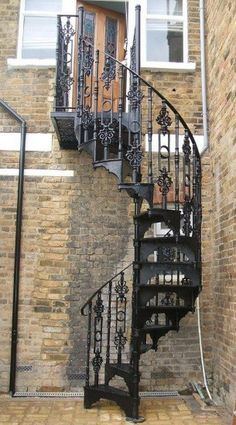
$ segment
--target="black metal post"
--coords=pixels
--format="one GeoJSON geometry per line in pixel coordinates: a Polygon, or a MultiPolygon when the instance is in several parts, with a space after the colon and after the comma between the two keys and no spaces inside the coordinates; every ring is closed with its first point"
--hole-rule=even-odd
{"type": "Polygon", "coordinates": [[[0,100],[0,106],[21,124],[21,139],[20,143],[19,166],[18,188],[17,199],[16,229],[15,238],[15,246],[14,269],[13,292],[12,324],[11,345],[10,379],[9,390],[13,396],[15,392],[16,368],[17,344],[18,324],[18,308],[19,292],[20,270],[21,241],[22,214],[23,204],[24,175],[25,157],[26,126],[26,123],[23,118],[18,115],[9,105],[2,100],[0,100]]]}

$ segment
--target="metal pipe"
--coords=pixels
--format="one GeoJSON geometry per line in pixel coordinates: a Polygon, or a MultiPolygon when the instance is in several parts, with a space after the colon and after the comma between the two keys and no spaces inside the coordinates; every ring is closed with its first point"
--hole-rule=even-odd
{"type": "Polygon", "coordinates": [[[210,400],[213,401],[208,385],[206,376],[204,360],[202,344],[201,326],[200,317],[200,308],[199,297],[197,297],[196,302],[197,319],[198,323],[198,329],[199,341],[200,355],[201,361],[201,365],[203,376],[204,383],[207,394],[210,400]]]}
{"type": "Polygon", "coordinates": [[[18,330],[18,309],[19,291],[20,269],[21,241],[22,214],[23,204],[24,175],[25,159],[25,152],[26,130],[26,124],[25,120],[16,113],[7,103],[0,99],[0,106],[8,113],[17,121],[21,124],[21,139],[20,143],[19,166],[18,188],[17,199],[16,229],[15,236],[15,245],[14,268],[13,291],[12,323],[11,344],[10,378],[9,390],[13,396],[15,392],[16,370],[17,342],[18,330]]]}
{"type": "Polygon", "coordinates": [[[200,25],[200,44],[201,66],[201,79],[202,101],[202,108],[203,126],[204,144],[202,154],[208,147],[208,123],[207,102],[207,95],[206,72],[206,62],[205,57],[206,59],[205,48],[205,31],[204,20],[205,22],[204,15],[204,0],[199,0],[200,25]]]}

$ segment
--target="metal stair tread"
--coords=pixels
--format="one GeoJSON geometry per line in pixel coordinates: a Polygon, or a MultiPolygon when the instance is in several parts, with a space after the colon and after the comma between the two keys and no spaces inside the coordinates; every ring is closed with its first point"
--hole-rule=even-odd
{"type": "MultiPolygon", "coordinates": [[[[164,209],[162,208],[151,208],[153,209],[149,209],[146,211],[134,216],[134,218],[143,219],[155,218],[161,215],[163,215],[162,216],[167,214],[171,216],[176,218],[180,218],[180,211],[164,209]]],[[[150,183],[147,183],[146,184],[147,185],[150,183]]],[[[142,183],[143,184],[145,184],[146,183],[142,183]]]]}
{"type": "Polygon", "coordinates": [[[182,290],[188,290],[199,289],[200,287],[200,285],[182,285],[158,284],[142,284],[138,285],[139,290],[140,289],[152,288],[153,289],[159,289],[165,292],[165,291],[169,292],[170,291],[182,290]]]}
{"type": "Polygon", "coordinates": [[[177,328],[177,326],[171,325],[162,325],[158,324],[160,325],[144,325],[140,330],[145,332],[154,331],[160,331],[167,330],[165,331],[172,330],[176,330],[177,328]]]}
{"type": "Polygon", "coordinates": [[[115,368],[115,369],[119,369],[124,372],[127,373],[133,372],[134,370],[132,366],[128,363],[120,363],[122,364],[116,363],[109,363],[109,366],[115,368]]]}
{"type": "MultiPolygon", "coordinates": [[[[103,384],[98,384],[97,386],[93,385],[87,387],[88,390],[96,392],[96,391],[104,393],[104,395],[116,395],[120,397],[129,398],[131,398],[129,393],[128,392],[114,387],[109,385],[103,384]]],[[[101,397],[102,399],[102,396],[101,397]]]]}
{"type": "Polygon", "coordinates": [[[138,306],[139,311],[140,310],[147,311],[162,311],[166,310],[173,311],[178,311],[191,310],[193,309],[189,306],[165,305],[159,305],[157,306],[138,306]]]}
{"type": "Polygon", "coordinates": [[[176,246],[183,243],[195,242],[197,240],[193,237],[187,236],[178,236],[178,238],[177,238],[173,236],[164,237],[166,236],[162,236],[160,237],[148,237],[140,239],[140,242],[143,243],[157,242],[163,244],[167,243],[172,244],[172,242],[176,246]]]}

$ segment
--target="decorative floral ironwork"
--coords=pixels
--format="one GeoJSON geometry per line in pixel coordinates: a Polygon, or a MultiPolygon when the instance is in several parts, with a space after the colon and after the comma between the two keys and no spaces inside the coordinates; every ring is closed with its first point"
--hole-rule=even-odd
{"type": "Polygon", "coordinates": [[[173,293],[166,293],[164,297],[161,300],[161,304],[165,306],[173,306],[175,303],[175,294],[173,293]]]}
{"type": "Polygon", "coordinates": [[[127,339],[124,334],[122,329],[120,328],[118,332],[116,334],[114,340],[114,342],[116,349],[121,350],[119,349],[124,349],[124,347],[127,341],[127,339]]]}
{"type": "Polygon", "coordinates": [[[132,108],[137,108],[138,104],[139,106],[141,102],[144,97],[144,96],[141,90],[139,89],[138,80],[137,78],[134,78],[134,80],[129,91],[127,95],[127,97],[130,102],[132,108]]]}
{"type": "Polygon", "coordinates": [[[94,62],[93,54],[93,50],[92,46],[89,45],[85,47],[84,58],[84,62],[83,64],[84,68],[84,72],[86,76],[90,76],[90,75],[92,71],[92,67],[94,62]]]}
{"type": "Polygon", "coordinates": [[[95,306],[94,307],[94,312],[96,313],[96,317],[99,318],[101,317],[104,310],[104,308],[103,301],[101,297],[101,293],[99,293],[97,297],[95,306]]]}
{"type": "Polygon", "coordinates": [[[119,299],[121,302],[125,299],[125,295],[127,294],[129,290],[125,280],[124,281],[123,275],[120,280],[117,283],[115,287],[115,291],[118,295],[119,299]]]}
{"type": "Polygon", "coordinates": [[[130,60],[131,64],[130,67],[132,71],[136,71],[136,43],[135,34],[134,36],[133,43],[130,49],[130,60]]]}
{"type": "Polygon", "coordinates": [[[127,149],[126,157],[129,162],[130,162],[131,166],[135,167],[139,167],[142,161],[143,155],[140,144],[136,145],[130,145],[128,151],[127,149]]]}
{"type": "Polygon", "coordinates": [[[156,181],[160,189],[159,189],[163,196],[165,196],[167,195],[172,184],[172,180],[170,176],[169,177],[168,172],[165,166],[160,170],[160,174],[156,181]]]}
{"type": "Polygon", "coordinates": [[[107,144],[105,145],[111,144],[117,129],[118,125],[117,121],[115,120],[111,121],[105,121],[101,123],[101,127],[98,133],[98,136],[102,144],[107,144]]]}
{"type": "Polygon", "coordinates": [[[70,89],[74,82],[74,78],[72,76],[71,78],[71,73],[69,69],[66,70],[66,71],[61,74],[59,79],[58,79],[60,87],[61,88],[63,93],[67,93],[71,90],[70,89]]]}
{"type": "Polygon", "coordinates": [[[114,60],[109,57],[106,57],[105,63],[101,78],[104,82],[104,87],[108,90],[110,87],[112,80],[114,80],[116,75],[116,69],[114,60]]]}
{"type": "Polygon", "coordinates": [[[75,34],[75,30],[72,25],[70,21],[70,19],[68,16],[66,23],[65,22],[64,26],[61,26],[60,33],[61,36],[63,37],[65,45],[68,46],[71,40],[71,39],[75,34]]]}
{"type": "Polygon", "coordinates": [[[162,248],[162,252],[164,261],[169,262],[174,262],[176,257],[176,252],[174,248],[162,248]]]}
{"type": "Polygon", "coordinates": [[[183,277],[181,281],[182,285],[191,285],[192,284],[192,280],[190,278],[186,277],[186,276],[185,274],[184,279],[183,277]]]}
{"type": "Polygon", "coordinates": [[[87,105],[83,110],[82,114],[81,115],[81,121],[84,127],[84,129],[88,129],[88,128],[93,122],[93,115],[90,111],[90,109],[87,105]]]}
{"type": "Polygon", "coordinates": [[[99,371],[103,362],[103,358],[101,357],[99,349],[97,349],[95,353],[95,357],[92,359],[92,363],[95,374],[98,374],[99,371]]]}
{"type": "Polygon", "coordinates": [[[161,131],[163,135],[165,135],[169,132],[168,127],[171,126],[172,122],[171,118],[170,117],[166,105],[164,101],[162,103],[162,107],[160,111],[158,117],[157,115],[156,121],[161,127],[161,131]]]}
{"type": "Polygon", "coordinates": [[[188,163],[190,158],[191,152],[191,148],[189,138],[188,132],[186,131],[185,130],[184,142],[182,148],[184,155],[186,163],[187,161],[188,163]]]}
{"type": "Polygon", "coordinates": [[[193,229],[191,223],[192,205],[192,204],[188,196],[186,194],[183,208],[184,222],[182,229],[184,234],[187,236],[189,236],[193,229]]]}

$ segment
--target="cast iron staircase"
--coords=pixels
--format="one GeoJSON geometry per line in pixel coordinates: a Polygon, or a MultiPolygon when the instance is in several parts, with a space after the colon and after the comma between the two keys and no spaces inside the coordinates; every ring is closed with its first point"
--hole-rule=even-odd
{"type": "Polygon", "coordinates": [[[142,354],[150,350],[157,350],[159,340],[170,331],[178,331],[181,319],[189,312],[194,312],[195,301],[201,289],[201,173],[200,156],[193,135],[185,122],[173,106],[159,92],[140,76],[140,7],[137,7],[134,42],[130,52],[131,61],[130,68],[113,58],[108,52],[98,51],[90,42],[84,31],[84,10],[80,7],[78,16],[59,16],[58,21],[57,74],[55,111],[52,116],[61,147],[84,150],[92,156],[94,168],[103,167],[118,178],[118,189],[127,191],[134,201],[134,261],[97,290],[82,308],[82,314],[88,317],[86,380],[84,391],[84,404],[86,409],[102,398],[115,401],[124,411],[129,420],[140,423],[144,419],[139,416],[139,361],[142,354]],[[78,80],[73,78],[74,44],[78,42],[78,80]],[[155,206],[152,200],[155,190],[155,206]],[[76,95],[76,105],[72,102],[76,95]],[[74,30],[79,27],[79,34],[74,30]]]}

